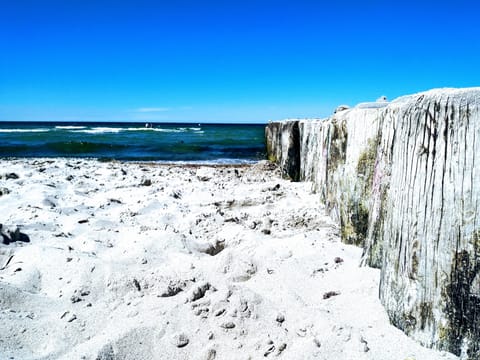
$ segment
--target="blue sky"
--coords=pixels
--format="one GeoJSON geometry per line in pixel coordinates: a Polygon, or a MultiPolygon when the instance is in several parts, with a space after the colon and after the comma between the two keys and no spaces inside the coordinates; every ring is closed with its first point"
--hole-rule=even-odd
{"type": "Polygon", "coordinates": [[[44,1],[0,0],[0,120],[23,121],[113,121],[262,122],[289,117],[323,117],[329,115],[337,105],[371,101],[382,95],[392,98],[437,87],[463,87],[480,85],[480,6],[474,1],[429,2],[391,1],[249,1],[74,1],[44,1]]]}

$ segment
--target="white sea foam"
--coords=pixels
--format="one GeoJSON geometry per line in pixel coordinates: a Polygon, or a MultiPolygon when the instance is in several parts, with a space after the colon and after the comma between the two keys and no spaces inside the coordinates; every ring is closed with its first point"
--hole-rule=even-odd
{"type": "Polygon", "coordinates": [[[178,133],[185,132],[185,130],[179,129],[168,129],[158,128],[154,128],[151,130],[158,132],[174,133],[178,133]]]}
{"type": "Polygon", "coordinates": [[[127,128],[122,130],[131,131],[145,131],[162,132],[184,132],[184,130],[178,129],[174,129],[156,128],[147,128],[144,127],[140,128],[127,128]]]}
{"type": "Polygon", "coordinates": [[[55,126],[55,129],[64,130],[73,130],[84,129],[87,127],[83,126],[55,126]]]}
{"type": "Polygon", "coordinates": [[[28,133],[32,132],[34,133],[43,132],[47,132],[50,130],[46,129],[0,129],[0,133],[28,133]]]}
{"type": "Polygon", "coordinates": [[[153,128],[145,127],[137,127],[133,128],[127,128],[123,130],[130,131],[150,131],[154,130],[153,128]]]}
{"type": "Polygon", "coordinates": [[[155,128],[134,127],[126,128],[117,128],[99,127],[98,127],[90,129],[78,131],[81,132],[93,134],[102,133],[116,133],[128,131],[132,132],[137,131],[147,131],[173,133],[177,133],[184,132],[187,130],[184,128],[175,129],[155,128]]]}
{"type": "Polygon", "coordinates": [[[119,128],[99,127],[95,127],[95,128],[83,130],[78,131],[78,132],[92,134],[112,133],[118,133],[122,131],[124,129],[119,128]]]}
{"type": "Polygon", "coordinates": [[[66,126],[57,126],[56,129],[75,130],[80,133],[96,134],[107,133],[117,133],[125,131],[131,131],[129,132],[140,131],[147,131],[169,133],[179,133],[191,131],[201,134],[205,132],[201,128],[195,127],[188,128],[184,127],[180,128],[167,128],[135,127],[123,128],[101,127],[97,127],[89,129],[86,129],[86,127],[66,126]]]}

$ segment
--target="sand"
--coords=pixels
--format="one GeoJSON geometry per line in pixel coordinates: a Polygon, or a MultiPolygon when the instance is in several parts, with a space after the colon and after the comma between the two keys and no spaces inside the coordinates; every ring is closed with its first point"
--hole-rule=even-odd
{"type": "Polygon", "coordinates": [[[386,314],[378,299],[379,270],[359,266],[361,249],[340,243],[337,224],[328,217],[308,183],[293,183],[280,178],[278,170],[266,162],[240,167],[177,166],[64,159],[3,160],[0,172],[0,220],[5,234],[17,228],[31,240],[0,244],[0,359],[259,359],[263,358],[312,359],[456,359],[453,355],[424,348],[390,325],[386,314]]]}

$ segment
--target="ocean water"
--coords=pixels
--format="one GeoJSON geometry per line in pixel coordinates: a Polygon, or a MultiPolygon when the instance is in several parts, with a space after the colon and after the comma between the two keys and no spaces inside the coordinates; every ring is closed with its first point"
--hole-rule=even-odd
{"type": "Polygon", "coordinates": [[[242,124],[192,124],[188,123],[152,124],[150,128],[138,123],[67,123],[23,122],[0,122],[0,158],[23,157],[69,157],[94,158],[106,160],[111,159],[131,161],[179,162],[196,163],[245,163],[254,162],[265,158],[264,125],[242,124]]]}

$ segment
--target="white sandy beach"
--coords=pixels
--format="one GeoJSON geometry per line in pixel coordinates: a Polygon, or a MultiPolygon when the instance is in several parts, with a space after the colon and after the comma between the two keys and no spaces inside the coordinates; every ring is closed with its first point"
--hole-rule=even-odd
{"type": "Polygon", "coordinates": [[[260,359],[265,357],[291,359],[457,359],[453,355],[424,348],[390,325],[378,298],[379,270],[359,266],[361,249],[340,243],[338,229],[319,204],[318,195],[310,193],[310,183],[293,183],[280,178],[278,170],[266,163],[240,167],[174,166],[70,159],[3,160],[0,172],[0,222],[5,233],[18,227],[31,241],[0,244],[0,359],[260,359]]]}

